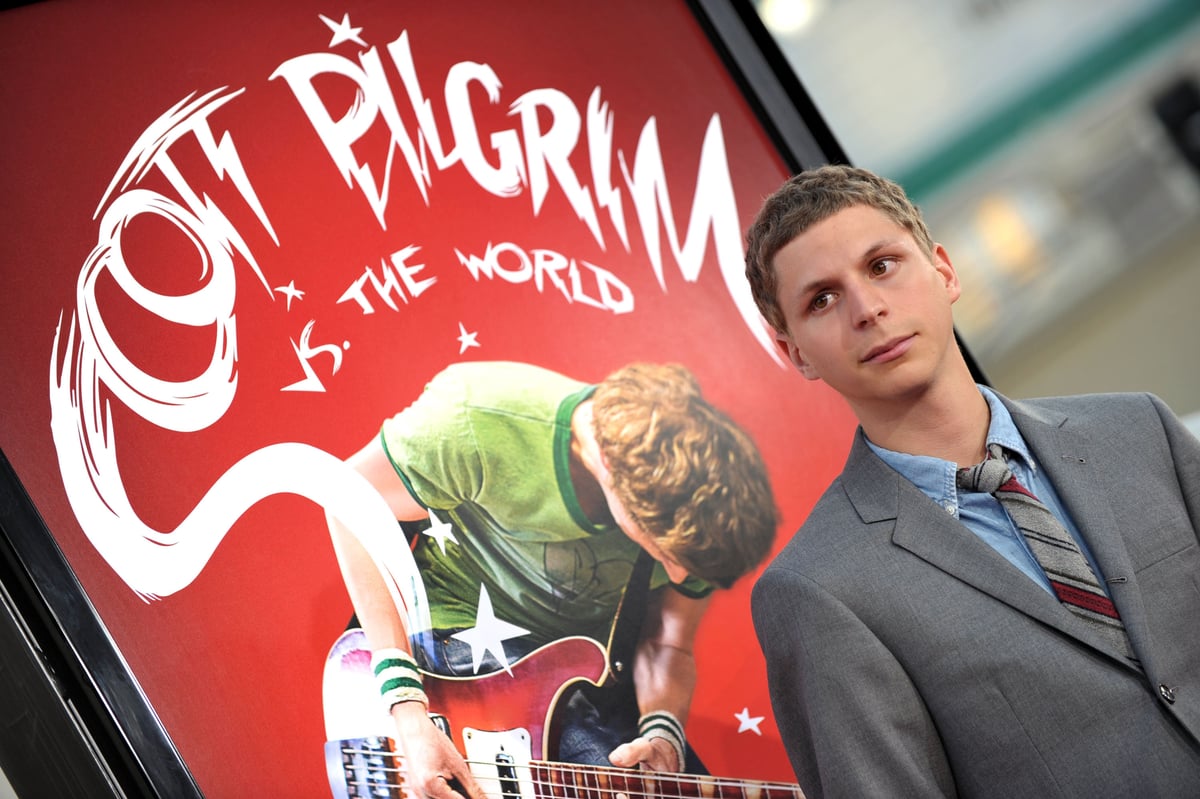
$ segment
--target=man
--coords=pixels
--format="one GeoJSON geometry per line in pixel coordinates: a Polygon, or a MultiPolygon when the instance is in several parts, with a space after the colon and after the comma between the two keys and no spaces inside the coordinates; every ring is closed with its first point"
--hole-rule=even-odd
{"type": "Polygon", "coordinates": [[[1015,402],[976,384],[954,338],[951,307],[962,291],[954,267],[900,187],[865,170],[831,165],[799,174],[767,200],[748,233],[747,273],[760,310],[774,328],[780,347],[805,379],[823,380],[844,397],[861,422],[845,466],[798,532],[755,584],[751,609],[766,659],[773,706],[792,763],[808,799],[827,797],[1200,797],[1200,445],[1158,399],[1147,395],[1111,395],[1015,402]],[[1061,535],[1052,549],[1014,525],[1035,526],[1009,503],[1016,497],[1032,510],[1031,495],[1061,535]],[[1037,558],[1057,548],[1091,576],[1090,607],[1074,601],[1086,592],[1037,558]],[[999,466],[1003,484],[993,497],[971,479],[999,466]]]}
{"type": "Polygon", "coordinates": [[[606,641],[618,606],[641,552],[656,563],[634,656],[632,688],[624,698],[595,691],[571,695],[558,759],[661,771],[683,771],[687,752],[683,731],[696,677],[692,642],[713,585],[726,587],[757,565],[770,549],[777,518],[764,466],[752,441],[728,418],[705,401],[693,376],[681,367],[632,363],[593,386],[526,363],[457,363],[433,378],[418,401],[385,423],[380,434],[349,461],[376,486],[399,520],[437,519],[452,524],[452,538],[420,539],[414,553],[428,594],[434,630],[431,638],[406,629],[372,560],[336,517],[328,519],[339,560],[406,757],[409,786],[420,795],[434,797],[484,796],[451,741],[428,721],[420,670],[470,676],[480,664],[458,634],[474,626],[484,587],[496,618],[527,633],[503,644],[509,662],[537,647],[572,634],[606,641]]]}

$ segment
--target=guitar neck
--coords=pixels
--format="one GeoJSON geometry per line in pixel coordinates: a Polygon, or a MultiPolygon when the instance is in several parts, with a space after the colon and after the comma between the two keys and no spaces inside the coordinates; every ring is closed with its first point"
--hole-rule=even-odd
{"type": "Polygon", "coordinates": [[[686,798],[741,799],[805,799],[798,785],[792,784],[745,780],[702,775],[647,772],[607,767],[596,767],[544,761],[532,761],[529,766],[534,795],[539,799],[678,799],[686,798]]]}

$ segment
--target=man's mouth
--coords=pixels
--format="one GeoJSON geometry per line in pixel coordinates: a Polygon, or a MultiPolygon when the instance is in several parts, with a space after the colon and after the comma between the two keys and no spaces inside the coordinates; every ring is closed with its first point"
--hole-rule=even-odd
{"type": "Polygon", "coordinates": [[[907,352],[915,338],[915,335],[907,335],[893,338],[869,350],[861,360],[862,363],[884,363],[898,358],[907,352]]]}

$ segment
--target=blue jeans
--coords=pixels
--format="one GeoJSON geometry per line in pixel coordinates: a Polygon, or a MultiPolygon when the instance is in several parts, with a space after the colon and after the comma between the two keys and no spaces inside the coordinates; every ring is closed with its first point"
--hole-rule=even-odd
{"type": "MultiPolygon", "coordinates": [[[[599,687],[586,685],[570,689],[560,700],[556,710],[560,731],[557,753],[552,753],[557,761],[584,765],[611,766],[608,755],[616,747],[638,737],[637,726],[639,714],[635,691],[631,680],[599,687]]],[[[436,630],[415,636],[412,641],[414,655],[422,669],[434,674],[463,677],[476,675],[470,645],[451,637],[458,630],[436,630]]],[[[505,653],[511,664],[532,652],[539,645],[525,642],[505,642],[505,653]]],[[[709,773],[689,745],[686,754],[684,772],[696,774],[709,773]]],[[[502,666],[489,652],[480,666],[480,674],[499,670],[502,666]]]]}

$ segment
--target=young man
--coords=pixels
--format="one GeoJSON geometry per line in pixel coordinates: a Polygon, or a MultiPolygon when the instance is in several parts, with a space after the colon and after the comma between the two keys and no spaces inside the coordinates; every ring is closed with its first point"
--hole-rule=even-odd
{"type": "MultiPolygon", "coordinates": [[[[419,670],[464,677],[476,673],[481,663],[457,634],[475,626],[484,587],[495,617],[524,633],[503,642],[508,662],[565,636],[584,635],[606,643],[621,598],[642,551],[658,563],[648,578],[647,612],[633,656],[632,680],[621,680],[616,689],[572,693],[559,744],[558,760],[682,772],[687,758],[683,729],[696,677],[692,643],[713,586],[726,587],[761,562],[771,547],[777,519],[764,465],[750,437],[704,400],[693,376],[681,367],[632,363],[593,386],[526,363],[456,363],[433,378],[417,402],[384,423],[382,432],[349,461],[378,488],[399,520],[437,519],[452,525],[450,538],[420,536],[414,553],[426,589],[434,628],[432,637],[405,629],[376,567],[357,540],[335,517],[328,520],[355,611],[389,685],[381,686],[407,760],[408,784],[420,797],[484,796],[450,740],[428,721],[419,670]]],[[[491,670],[508,666],[489,657],[491,670]]]]}
{"type": "Polygon", "coordinates": [[[1200,797],[1200,445],[1160,401],[1150,395],[1108,395],[1015,402],[975,383],[954,338],[951,307],[962,291],[952,262],[898,186],[865,170],[831,165],[795,176],[766,201],[748,234],[747,274],[761,312],[774,328],[781,348],[805,378],[825,381],[845,398],[861,422],[845,466],[793,539],[763,573],[753,591],[753,616],[766,659],[773,707],[794,768],[807,797],[1200,797]],[[995,496],[978,477],[999,467],[995,496]],[[1049,552],[1070,559],[1071,568],[1046,560],[1049,552]]]}

